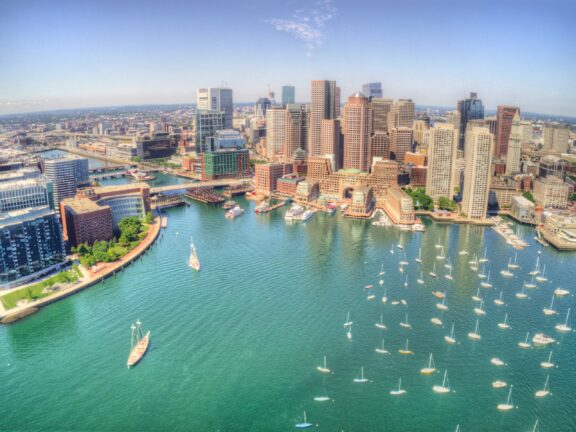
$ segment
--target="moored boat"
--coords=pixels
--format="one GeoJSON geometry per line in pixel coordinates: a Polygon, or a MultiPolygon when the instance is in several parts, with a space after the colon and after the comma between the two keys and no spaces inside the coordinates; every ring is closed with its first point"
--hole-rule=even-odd
{"type": "Polygon", "coordinates": [[[132,367],[138,363],[143,357],[147,351],[149,344],[151,332],[149,330],[144,336],[142,335],[141,322],[138,320],[135,325],[131,325],[132,335],[132,349],[129,356],[127,363],[128,368],[132,367]]]}

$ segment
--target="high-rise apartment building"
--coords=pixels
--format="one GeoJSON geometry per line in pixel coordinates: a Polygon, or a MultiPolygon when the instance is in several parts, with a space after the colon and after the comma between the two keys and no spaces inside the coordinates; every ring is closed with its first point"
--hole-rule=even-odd
{"type": "Polygon", "coordinates": [[[506,158],[506,169],[505,174],[510,175],[520,173],[520,166],[522,137],[522,127],[519,112],[516,112],[513,119],[509,138],[507,155],[506,158]]]}
{"type": "Polygon", "coordinates": [[[543,136],[544,139],[543,144],[543,149],[549,151],[557,153],[564,153],[568,150],[570,134],[570,130],[568,125],[558,124],[548,124],[544,127],[543,136]]]}
{"type": "Polygon", "coordinates": [[[413,128],[413,125],[415,117],[415,106],[414,102],[410,99],[399,99],[392,107],[390,112],[388,114],[388,130],[391,130],[393,128],[413,128]]]}
{"type": "Polygon", "coordinates": [[[450,111],[446,113],[446,123],[453,125],[459,136],[459,133],[461,125],[461,115],[459,111],[455,110],[456,111],[450,111]]]}
{"type": "Polygon", "coordinates": [[[470,98],[458,101],[457,109],[460,114],[460,123],[459,132],[460,136],[459,143],[459,149],[464,151],[466,133],[468,122],[471,120],[475,120],[484,119],[484,107],[481,100],[477,98],[477,93],[471,91],[470,98]]]}
{"type": "Polygon", "coordinates": [[[282,106],[285,107],[289,104],[295,104],[295,86],[286,85],[282,87],[282,106]]]}
{"type": "Polygon", "coordinates": [[[272,158],[276,155],[281,153],[283,144],[285,140],[286,130],[286,110],[281,107],[272,107],[266,111],[266,155],[268,158],[272,158]]]}
{"type": "Polygon", "coordinates": [[[229,88],[202,88],[197,90],[197,110],[220,111],[224,113],[224,118],[223,129],[233,129],[233,91],[229,88]]]}
{"type": "Polygon", "coordinates": [[[331,119],[337,119],[340,114],[340,90],[335,81],[319,80],[313,80],[311,87],[311,104],[308,152],[309,156],[314,156],[321,155],[321,128],[322,120],[331,119]]]}
{"type": "Polygon", "coordinates": [[[285,160],[293,159],[295,151],[299,149],[305,150],[307,146],[309,125],[309,117],[310,113],[307,109],[306,105],[300,104],[288,104],[286,107],[285,132],[285,137],[282,149],[282,155],[285,160]]]}
{"type": "Polygon", "coordinates": [[[413,128],[414,132],[414,140],[417,145],[426,147],[428,145],[429,137],[429,126],[426,121],[422,120],[415,120],[413,128]]]}
{"type": "Polygon", "coordinates": [[[371,140],[371,144],[370,159],[372,163],[373,157],[378,157],[385,160],[390,159],[390,141],[389,136],[386,132],[379,131],[372,133],[371,140]]]}
{"type": "Polygon", "coordinates": [[[26,178],[14,181],[0,182],[0,213],[34,207],[48,206],[53,209],[54,207],[52,185],[50,181],[45,176],[38,176],[34,178],[26,178]]]}
{"type": "Polygon", "coordinates": [[[503,106],[499,105],[497,108],[496,139],[495,150],[495,157],[499,159],[505,159],[508,151],[508,144],[512,125],[512,121],[516,113],[520,113],[519,107],[509,106],[503,106]]]}
{"type": "Polygon", "coordinates": [[[426,184],[426,193],[433,198],[436,203],[440,197],[452,198],[454,194],[455,182],[455,171],[456,157],[458,142],[458,130],[451,124],[438,123],[430,129],[428,149],[428,166],[426,184]]]}
{"type": "Polygon", "coordinates": [[[372,82],[374,83],[369,83],[363,84],[362,88],[362,92],[368,99],[370,101],[374,98],[382,98],[383,94],[382,87],[382,83],[380,82],[372,82]]]}
{"type": "Polygon", "coordinates": [[[372,109],[373,116],[372,121],[372,129],[374,133],[379,132],[388,132],[388,115],[390,112],[394,103],[392,99],[377,98],[373,98],[370,102],[372,109]]]}
{"type": "Polygon", "coordinates": [[[491,174],[491,167],[492,157],[494,150],[494,136],[487,127],[473,126],[468,128],[466,132],[465,152],[465,161],[464,182],[462,194],[463,198],[461,208],[462,213],[467,217],[473,219],[482,219],[486,217],[488,205],[489,190],[491,174]]]}
{"type": "Polygon", "coordinates": [[[406,152],[412,151],[413,141],[413,129],[408,127],[396,127],[391,129],[390,134],[390,145],[391,157],[395,160],[402,163],[404,162],[404,156],[406,152]]]}
{"type": "Polygon", "coordinates": [[[321,121],[321,155],[329,157],[335,162],[333,168],[336,169],[341,166],[342,160],[342,151],[340,127],[340,120],[334,119],[329,119],[321,121]]]}
{"type": "Polygon", "coordinates": [[[211,146],[211,141],[209,138],[215,136],[217,131],[225,129],[224,125],[225,121],[225,113],[221,111],[205,110],[197,110],[195,116],[195,132],[196,152],[199,153],[215,150],[211,146]]]}
{"type": "Polygon", "coordinates": [[[71,156],[66,157],[51,159],[46,159],[43,161],[44,171],[44,175],[49,179],[52,184],[54,201],[54,208],[59,210],[59,204],[63,199],[75,196],[78,186],[87,186],[89,183],[89,168],[88,159],[71,156]]]}
{"type": "Polygon", "coordinates": [[[358,92],[348,98],[348,103],[344,106],[344,111],[343,115],[344,123],[343,131],[344,137],[344,153],[343,168],[348,169],[352,168],[364,172],[368,172],[370,168],[370,145],[371,108],[366,97],[361,93],[358,92]]]}

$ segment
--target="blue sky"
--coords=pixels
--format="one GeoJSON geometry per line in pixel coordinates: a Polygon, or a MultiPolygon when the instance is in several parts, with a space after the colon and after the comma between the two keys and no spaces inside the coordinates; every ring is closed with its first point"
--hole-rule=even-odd
{"type": "Polygon", "coordinates": [[[343,98],[358,90],[364,82],[382,81],[385,96],[413,98],[416,103],[452,106],[471,91],[477,91],[487,107],[503,104],[517,104],[525,111],[576,116],[576,0],[523,1],[507,0],[416,1],[360,0],[257,0],[253,1],[141,0],[0,0],[0,113],[35,111],[47,109],[129,104],[194,102],[196,88],[226,84],[233,88],[235,101],[250,102],[266,94],[268,83],[279,96],[282,84],[294,84],[298,101],[308,101],[311,79],[335,79],[342,88],[343,98]]]}

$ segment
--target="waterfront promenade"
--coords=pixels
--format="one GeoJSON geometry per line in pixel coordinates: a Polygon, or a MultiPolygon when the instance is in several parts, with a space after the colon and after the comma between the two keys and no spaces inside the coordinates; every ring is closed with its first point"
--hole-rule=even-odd
{"type": "MultiPolygon", "coordinates": [[[[121,270],[135,260],[147,250],[155,241],[159,236],[163,223],[163,219],[168,216],[162,216],[156,218],[154,223],[152,224],[145,238],[132,250],[119,260],[111,263],[99,263],[95,266],[89,269],[80,266],[82,277],[77,281],[57,291],[52,295],[6,310],[0,300],[0,323],[4,324],[8,324],[30,315],[36,312],[41,308],[47,305],[62,299],[91,286],[103,280],[121,270]]],[[[4,295],[14,290],[10,290],[1,294],[4,295]]]]}

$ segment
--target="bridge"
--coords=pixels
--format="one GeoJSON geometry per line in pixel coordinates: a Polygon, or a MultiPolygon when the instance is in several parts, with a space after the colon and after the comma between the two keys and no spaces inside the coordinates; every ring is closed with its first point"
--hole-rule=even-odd
{"type": "Polygon", "coordinates": [[[150,193],[153,194],[161,193],[165,192],[178,191],[197,188],[212,187],[219,187],[240,185],[244,183],[251,182],[251,179],[222,179],[218,180],[198,182],[184,183],[181,184],[150,188],[150,193]]]}

